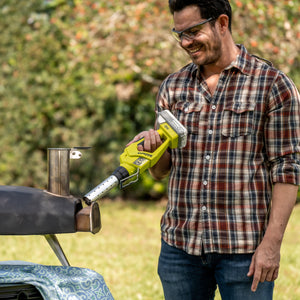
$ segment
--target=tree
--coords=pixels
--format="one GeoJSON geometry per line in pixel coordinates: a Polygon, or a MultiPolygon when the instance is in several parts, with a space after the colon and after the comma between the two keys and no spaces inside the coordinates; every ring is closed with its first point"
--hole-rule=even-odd
{"type": "MultiPolygon", "coordinates": [[[[150,0],[141,2],[137,0],[98,1],[92,0],[34,0],[30,1],[2,0],[0,4],[0,28],[1,32],[0,53],[0,134],[1,148],[0,161],[1,183],[9,185],[21,185],[45,188],[47,182],[46,173],[47,148],[56,147],[93,146],[92,150],[85,151],[82,160],[71,163],[71,191],[75,194],[83,194],[103,180],[118,166],[119,156],[127,142],[140,131],[150,128],[154,122],[153,108],[158,87],[164,77],[190,61],[171,37],[172,17],[168,12],[167,1],[150,0]]],[[[250,51],[273,61],[277,67],[298,76],[298,86],[300,85],[299,66],[300,44],[297,42],[300,36],[299,18],[300,6],[298,1],[283,1],[259,0],[255,2],[248,0],[232,0],[234,15],[233,31],[235,40],[244,43],[250,51]]],[[[140,197],[158,196],[165,192],[165,183],[155,183],[146,173],[139,184],[122,192],[122,196],[132,194],[140,197]]]]}

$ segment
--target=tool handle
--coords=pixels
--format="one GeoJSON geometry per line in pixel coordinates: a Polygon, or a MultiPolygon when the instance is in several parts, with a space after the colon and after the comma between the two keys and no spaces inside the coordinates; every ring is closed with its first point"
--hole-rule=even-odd
{"type": "Polygon", "coordinates": [[[160,112],[158,119],[159,129],[157,130],[163,142],[154,152],[139,151],[137,146],[144,143],[144,138],[134,142],[129,145],[120,156],[120,165],[111,176],[97,186],[83,197],[84,201],[89,204],[98,198],[102,197],[110,191],[111,189],[119,184],[124,187],[138,180],[138,175],[142,173],[149,168],[153,167],[159,160],[168,148],[180,148],[184,147],[186,143],[187,131],[181,123],[167,110],[160,112]]]}

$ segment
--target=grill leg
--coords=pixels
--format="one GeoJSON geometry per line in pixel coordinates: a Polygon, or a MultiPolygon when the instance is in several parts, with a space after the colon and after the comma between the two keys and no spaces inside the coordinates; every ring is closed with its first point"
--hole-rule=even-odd
{"type": "Polygon", "coordinates": [[[65,255],[57,238],[55,234],[48,234],[44,236],[52,249],[63,266],[70,266],[70,265],[65,255]]]}

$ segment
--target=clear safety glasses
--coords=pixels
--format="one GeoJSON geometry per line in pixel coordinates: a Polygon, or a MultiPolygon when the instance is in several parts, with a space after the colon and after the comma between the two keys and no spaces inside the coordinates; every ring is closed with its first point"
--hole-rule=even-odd
{"type": "Polygon", "coordinates": [[[186,29],[182,31],[176,31],[174,27],[172,30],[172,34],[177,41],[180,42],[181,42],[183,38],[189,39],[190,40],[195,38],[202,29],[203,25],[213,20],[213,18],[209,18],[197,24],[186,29]]]}

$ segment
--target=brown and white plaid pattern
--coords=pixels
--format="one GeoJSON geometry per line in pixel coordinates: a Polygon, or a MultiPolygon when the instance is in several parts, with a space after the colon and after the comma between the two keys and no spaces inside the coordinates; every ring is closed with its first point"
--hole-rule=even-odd
{"type": "Polygon", "coordinates": [[[300,96],[292,81],[285,75],[262,60],[250,55],[242,45],[241,53],[233,63],[221,73],[216,91],[212,97],[196,65],[192,63],[184,67],[179,72],[169,75],[161,86],[157,98],[156,112],[168,108],[188,130],[188,140],[185,148],[171,150],[172,158],[172,166],[169,181],[169,200],[166,211],[161,222],[162,236],[167,243],[184,250],[190,254],[200,255],[202,251],[224,253],[253,253],[262,238],[267,225],[273,183],[278,182],[300,185],[300,96]]]}

